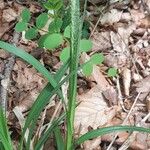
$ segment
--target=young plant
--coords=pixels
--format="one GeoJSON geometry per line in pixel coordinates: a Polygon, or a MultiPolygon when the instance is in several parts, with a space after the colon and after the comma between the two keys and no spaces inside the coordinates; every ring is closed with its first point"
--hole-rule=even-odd
{"type": "MultiPolygon", "coordinates": [[[[54,120],[51,125],[46,128],[40,138],[32,145],[35,150],[41,149],[44,144],[52,133],[54,133],[56,140],[57,149],[60,150],[60,149],[73,150],[80,144],[87,140],[106,134],[116,131],[137,131],[150,133],[150,129],[140,127],[126,126],[118,126],[102,128],[95,130],[89,132],[75,140],[73,134],[74,136],[74,117],[76,104],[77,86],[77,73],[79,68],[82,68],[84,73],[88,75],[92,72],[93,65],[99,64],[103,62],[104,58],[103,54],[94,54],[89,61],[79,67],[79,60],[81,52],[86,52],[90,50],[92,46],[91,41],[86,39],[81,39],[81,32],[83,20],[81,18],[80,13],[80,9],[79,0],[70,0],[71,8],[71,23],[65,28],[64,32],[61,32],[61,19],[57,13],[59,12],[62,6],[61,0],[49,0],[43,4],[48,10],[53,10],[54,13],[51,14],[45,13],[40,14],[36,20],[36,24],[32,26],[28,23],[31,17],[31,15],[28,9],[24,10],[21,15],[21,21],[16,25],[15,29],[20,32],[25,31],[25,35],[27,39],[31,39],[35,38],[38,33],[45,25],[48,21],[51,16],[55,19],[49,24],[49,30],[46,34],[41,36],[40,40],[39,45],[49,50],[52,50],[63,44],[64,41],[66,41],[68,46],[64,48],[60,56],[60,58],[63,63],[62,67],[53,75],[37,60],[32,56],[23,50],[5,42],[0,41],[0,47],[17,56],[28,62],[30,64],[42,74],[49,82],[41,92],[36,100],[33,105],[26,119],[22,132],[19,147],[18,145],[18,150],[22,150],[24,149],[29,150],[31,146],[31,141],[36,124],[41,113],[47,104],[51,102],[50,98],[56,93],[63,102],[63,95],[61,89],[62,85],[69,80],[69,84],[68,101],[66,112],[59,117],[54,120]],[[67,130],[66,137],[66,141],[63,141],[60,132],[59,126],[66,117],[67,130]],[[69,73],[62,81],[62,79],[69,68],[69,73]],[[26,134],[28,138],[24,138],[26,134]],[[27,129],[29,131],[27,135],[27,129]]],[[[12,148],[11,140],[8,132],[8,128],[6,122],[6,115],[5,117],[2,111],[0,113],[0,145],[7,150],[11,150],[12,148]]],[[[116,70],[112,69],[107,73],[111,76],[116,75],[116,70]]]]}

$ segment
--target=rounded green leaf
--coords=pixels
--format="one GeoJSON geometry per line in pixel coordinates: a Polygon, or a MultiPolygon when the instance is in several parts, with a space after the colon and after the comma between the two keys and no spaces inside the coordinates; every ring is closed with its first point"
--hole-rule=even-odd
{"type": "Polygon", "coordinates": [[[93,67],[91,63],[89,62],[85,64],[84,64],[82,68],[82,70],[84,74],[84,75],[89,76],[91,75],[93,71],[93,67]]]}
{"type": "Polygon", "coordinates": [[[62,19],[58,18],[56,19],[50,23],[49,28],[49,33],[51,33],[60,32],[60,28],[61,28],[63,21],[62,23],[62,19]]]}
{"type": "Polygon", "coordinates": [[[48,20],[48,16],[47,13],[43,13],[39,15],[36,19],[36,24],[37,28],[41,29],[42,28],[45,26],[48,20]]]}
{"type": "Polygon", "coordinates": [[[44,47],[48,49],[52,49],[56,48],[61,44],[63,43],[63,38],[61,34],[53,33],[55,34],[51,34],[46,38],[44,43],[44,47]]]}
{"type": "Polygon", "coordinates": [[[71,30],[70,25],[66,27],[64,31],[64,37],[69,38],[70,38],[71,30]]]}
{"type": "Polygon", "coordinates": [[[27,23],[23,22],[18,22],[15,27],[15,31],[17,32],[21,32],[27,29],[27,23]]]}
{"type": "Polygon", "coordinates": [[[48,1],[44,3],[44,7],[49,10],[53,10],[54,8],[53,3],[52,3],[48,1]]]}
{"type": "Polygon", "coordinates": [[[117,69],[115,68],[109,68],[107,73],[109,77],[113,77],[117,75],[117,69]]]}
{"type": "Polygon", "coordinates": [[[36,38],[38,32],[37,31],[35,28],[31,28],[27,30],[25,34],[25,38],[29,40],[36,38]]]}
{"type": "Polygon", "coordinates": [[[50,35],[46,34],[42,36],[41,36],[38,41],[38,46],[41,48],[45,47],[44,46],[45,39],[50,35]]]}
{"type": "Polygon", "coordinates": [[[68,58],[69,60],[70,54],[70,49],[71,48],[67,47],[63,49],[60,55],[60,59],[63,63],[67,62],[68,58]]]}
{"type": "Polygon", "coordinates": [[[82,39],[80,42],[80,51],[83,52],[87,52],[92,49],[92,41],[90,40],[82,39]]]}
{"type": "Polygon", "coordinates": [[[44,2],[44,7],[49,10],[59,10],[63,5],[63,4],[62,0],[51,0],[53,1],[50,0],[48,1],[45,3],[44,2]]]}
{"type": "Polygon", "coordinates": [[[104,55],[101,53],[98,54],[97,52],[96,54],[92,55],[90,60],[92,64],[93,64],[97,65],[102,63],[104,60],[104,55]]]}
{"type": "Polygon", "coordinates": [[[63,2],[61,1],[57,1],[59,2],[55,3],[54,9],[57,10],[58,10],[63,6],[63,2]]]}
{"type": "Polygon", "coordinates": [[[29,9],[25,8],[22,12],[21,14],[22,20],[22,21],[27,22],[29,22],[31,17],[31,13],[30,13],[29,9]]]}

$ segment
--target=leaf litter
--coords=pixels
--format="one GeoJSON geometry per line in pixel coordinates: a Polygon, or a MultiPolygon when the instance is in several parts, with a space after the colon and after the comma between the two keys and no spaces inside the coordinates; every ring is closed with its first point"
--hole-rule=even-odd
{"type": "MultiPolygon", "coordinates": [[[[150,8],[150,1],[148,0],[126,1],[118,1],[111,0],[110,5],[101,15],[100,21],[95,30],[90,38],[92,40],[93,46],[92,51],[87,54],[83,54],[80,61],[85,62],[94,52],[103,52],[105,56],[104,64],[100,65],[94,66],[92,76],[84,78],[81,74],[81,81],[86,83],[86,90],[82,90],[82,93],[78,94],[78,105],[76,109],[75,120],[75,138],[91,130],[112,125],[117,125],[122,124],[132,107],[137,93],[141,93],[139,98],[128,119],[126,124],[133,125],[137,124],[149,113],[150,71],[150,21],[148,11],[150,8]],[[120,90],[117,86],[117,77],[109,78],[105,72],[111,67],[114,67],[118,69],[118,75],[120,90]],[[122,99],[125,110],[120,106],[120,99],[122,99]],[[94,82],[93,86],[88,86],[87,82],[94,82]],[[146,4],[146,8],[142,3],[142,1],[146,4]]],[[[11,85],[9,91],[9,109],[18,108],[22,113],[25,112],[31,108],[34,101],[42,88],[43,88],[47,81],[31,67],[21,60],[17,59],[12,74],[11,85]]],[[[5,2],[1,1],[0,4],[0,36],[7,40],[9,40],[12,36],[9,31],[11,31],[10,26],[18,16],[23,8],[22,6],[15,3],[11,7],[5,8],[5,2]]],[[[109,134],[90,141],[85,142],[83,145],[83,149],[107,149],[109,143],[113,140],[114,134],[109,134]]],[[[39,53],[37,58],[50,69],[54,66],[53,71],[60,67],[60,63],[56,53],[42,52],[39,53]]],[[[128,147],[129,147],[135,150],[138,149],[143,150],[150,149],[149,140],[150,142],[150,136],[140,133],[134,135],[133,143],[129,143],[128,147]]],[[[22,34],[20,46],[22,47],[32,54],[37,56],[34,51],[37,46],[35,42],[26,41],[22,34]]],[[[122,145],[128,139],[129,133],[125,132],[118,134],[118,137],[112,146],[113,149],[116,149],[122,145]]],[[[106,4],[100,0],[94,1],[91,0],[87,7],[93,7],[94,10],[106,4]]],[[[4,60],[10,55],[0,50],[0,59],[1,73],[4,66],[4,60]]],[[[99,18],[93,13],[89,14],[92,19],[91,24],[95,25],[99,18]]],[[[33,3],[30,7],[31,13],[40,12],[40,10],[33,3]]],[[[142,124],[143,127],[150,127],[149,119],[142,124]]],[[[18,128],[18,124],[13,127],[13,123],[17,120],[14,119],[9,122],[13,128],[18,128]]],[[[42,30],[48,30],[47,25],[42,30]]],[[[80,88],[83,88],[79,82],[80,88]]],[[[10,118],[12,113],[10,110],[10,118]]],[[[91,26],[91,33],[93,28],[91,26]]],[[[41,36],[43,33],[41,30],[41,36]]]]}

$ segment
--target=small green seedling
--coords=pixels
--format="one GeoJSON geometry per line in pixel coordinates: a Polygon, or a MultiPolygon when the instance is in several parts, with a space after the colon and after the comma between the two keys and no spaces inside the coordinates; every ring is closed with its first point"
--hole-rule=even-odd
{"type": "Polygon", "coordinates": [[[115,68],[109,68],[107,73],[108,75],[108,77],[113,77],[117,76],[118,72],[117,74],[117,69],[115,68]]]}

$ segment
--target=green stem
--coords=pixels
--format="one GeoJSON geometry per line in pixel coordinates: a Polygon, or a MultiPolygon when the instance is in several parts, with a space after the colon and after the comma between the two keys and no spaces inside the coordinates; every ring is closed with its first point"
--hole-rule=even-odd
{"type": "Polygon", "coordinates": [[[80,11],[79,0],[71,0],[71,40],[70,61],[70,75],[75,69],[76,73],[69,79],[69,90],[68,103],[67,120],[67,135],[66,146],[66,150],[71,150],[72,145],[73,141],[74,127],[74,119],[76,103],[77,87],[77,74],[79,58],[79,44],[81,31],[80,30],[81,28],[80,23],[80,11]]]}

